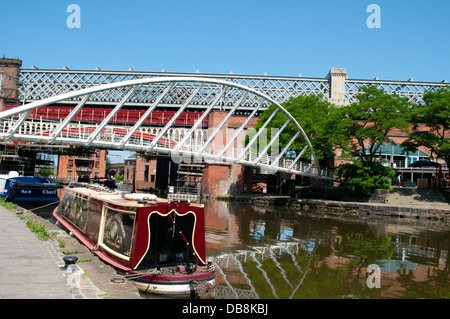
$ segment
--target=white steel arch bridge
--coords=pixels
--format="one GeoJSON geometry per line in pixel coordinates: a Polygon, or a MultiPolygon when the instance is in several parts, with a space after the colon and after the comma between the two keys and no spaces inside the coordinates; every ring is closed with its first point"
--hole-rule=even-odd
{"type": "Polygon", "coordinates": [[[274,99],[262,92],[240,84],[221,79],[180,76],[144,78],[98,85],[53,96],[0,112],[0,140],[4,142],[13,141],[42,145],[68,145],[115,150],[125,150],[166,155],[179,162],[205,161],[234,163],[258,168],[268,171],[289,173],[326,179],[328,174],[320,168],[313,148],[305,132],[296,120],[274,99]],[[114,96],[118,101],[100,121],[93,122],[76,120],[76,117],[90,101],[96,101],[106,97],[114,96]],[[177,102],[176,111],[163,126],[155,127],[148,126],[144,123],[160,105],[173,101],[176,96],[177,102]],[[34,112],[40,108],[51,105],[60,105],[72,100],[78,100],[77,104],[64,119],[54,119],[37,117],[34,112]],[[134,101],[146,99],[145,108],[136,121],[122,124],[114,120],[120,110],[134,101]],[[249,123],[269,104],[274,104],[277,108],[258,131],[252,131],[248,143],[244,146],[243,139],[249,123]],[[175,123],[191,104],[202,105],[202,113],[189,127],[178,128],[175,123]],[[288,120],[275,132],[269,142],[261,143],[266,127],[278,112],[284,113],[288,120]],[[251,105],[252,109],[242,113],[245,118],[239,127],[234,127],[231,134],[227,131],[226,137],[223,129],[232,116],[238,113],[242,105],[251,105]],[[216,109],[223,110],[225,115],[217,125],[206,129],[202,125],[209,114],[216,109]],[[295,127],[295,133],[281,151],[278,145],[278,136],[288,126],[295,127]],[[293,143],[300,141],[303,148],[293,153],[289,151],[293,143]],[[307,153],[309,158],[303,158],[307,153]]]}

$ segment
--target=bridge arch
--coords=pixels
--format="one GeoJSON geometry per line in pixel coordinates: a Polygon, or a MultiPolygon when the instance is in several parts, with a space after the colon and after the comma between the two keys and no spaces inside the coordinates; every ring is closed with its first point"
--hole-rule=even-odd
{"type": "Polygon", "coordinates": [[[276,101],[266,94],[244,85],[219,79],[182,76],[177,78],[172,76],[139,79],[99,85],[57,95],[0,112],[0,119],[3,123],[0,133],[0,139],[4,141],[20,141],[41,144],[63,145],[68,144],[80,146],[168,154],[175,158],[179,155],[183,158],[191,156],[213,161],[223,161],[300,175],[309,175],[323,177],[313,148],[310,141],[301,126],[292,115],[288,112],[276,101]],[[280,129],[278,134],[289,125],[294,125],[297,131],[284,149],[274,154],[268,154],[270,148],[277,135],[264,148],[260,147],[257,153],[251,152],[261,133],[277,112],[283,112],[288,119],[280,129]],[[110,95],[120,96],[120,101],[104,118],[100,123],[88,124],[75,120],[77,116],[89,102],[99,101],[110,95]],[[255,133],[246,146],[238,145],[240,149],[234,149],[241,133],[245,132],[246,126],[268,102],[276,106],[276,110],[259,131],[255,133]],[[134,124],[120,125],[114,122],[114,118],[127,103],[144,96],[148,101],[148,108],[142,112],[134,124]],[[220,149],[213,149],[214,139],[224,133],[222,129],[233,114],[239,113],[239,106],[253,106],[253,110],[244,112],[246,117],[241,126],[235,129],[233,134],[220,149]],[[53,119],[33,117],[33,111],[43,107],[75,100],[79,102],[65,118],[53,119]],[[161,103],[172,103],[178,105],[176,113],[168,120],[156,128],[151,129],[144,123],[161,103]],[[180,115],[192,105],[201,106],[203,111],[190,128],[186,127],[178,129],[175,124],[180,115]],[[214,110],[229,111],[216,127],[208,127],[207,131],[200,131],[207,115],[214,110]],[[297,156],[286,161],[286,152],[295,139],[302,139],[305,146],[297,156]],[[312,157],[306,164],[301,162],[301,157],[307,149],[312,157]]]}

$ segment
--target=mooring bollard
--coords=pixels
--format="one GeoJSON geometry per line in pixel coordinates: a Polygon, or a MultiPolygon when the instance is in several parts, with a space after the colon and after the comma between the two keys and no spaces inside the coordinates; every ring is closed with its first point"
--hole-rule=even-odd
{"type": "Polygon", "coordinates": [[[65,264],[64,265],[64,269],[69,269],[67,268],[71,265],[73,265],[77,262],[78,258],[79,257],[73,256],[67,256],[63,257],[63,260],[65,264]]]}
{"type": "Polygon", "coordinates": [[[69,288],[74,289],[79,289],[81,286],[81,277],[82,273],[78,267],[78,266],[74,264],[78,261],[78,257],[74,256],[64,256],[63,260],[65,264],[62,270],[64,270],[67,284],[68,284],[69,288]]]}

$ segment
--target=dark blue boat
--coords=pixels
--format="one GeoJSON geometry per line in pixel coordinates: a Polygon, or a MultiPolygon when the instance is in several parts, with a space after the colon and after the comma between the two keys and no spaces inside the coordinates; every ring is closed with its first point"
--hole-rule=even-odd
{"type": "Polygon", "coordinates": [[[40,177],[30,177],[20,176],[15,172],[11,172],[7,175],[0,175],[0,198],[6,198],[6,200],[22,206],[33,207],[37,207],[53,203],[57,203],[60,201],[57,190],[63,187],[56,183],[50,183],[47,179],[40,177]]]}

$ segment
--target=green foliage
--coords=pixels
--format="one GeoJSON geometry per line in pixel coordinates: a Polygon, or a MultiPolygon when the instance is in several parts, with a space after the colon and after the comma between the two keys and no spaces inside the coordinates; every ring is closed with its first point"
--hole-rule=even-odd
{"type": "MultiPolygon", "coordinates": [[[[396,128],[408,133],[410,125],[412,106],[406,98],[402,98],[394,94],[389,94],[374,86],[366,88],[360,88],[360,92],[356,97],[358,101],[347,106],[338,107],[328,102],[320,95],[299,96],[281,104],[296,120],[302,127],[322,165],[333,162],[337,148],[343,149],[343,156],[359,159],[354,164],[342,166],[339,171],[343,181],[342,185],[354,193],[369,195],[375,188],[390,189],[391,181],[395,178],[394,171],[376,163],[381,146],[385,143],[394,143],[387,135],[392,129],[396,128]]],[[[284,148],[298,129],[291,123],[284,130],[280,137],[280,148],[284,148]]],[[[281,128],[288,118],[284,113],[278,112],[267,127],[270,141],[270,128],[281,128]]],[[[256,127],[258,131],[276,109],[276,105],[272,105],[260,117],[256,127]]],[[[299,138],[291,146],[291,153],[296,154],[305,147],[305,141],[299,138]]],[[[310,159],[310,154],[306,151],[303,159],[310,159]]],[[[432,96],[426,98],[437,100],[432,96]]]]}
{"type": "Polygon", "coordinates": [[[336,254],[344,256],[358,256],[361,262],[367,265],[380,262],[380,260],[387,260],[391,258],[393,254],[393,250],[390,244],[392,238],[390,236],[384,237],[378,236],[374,236],[368,228],[360,231],[346,231],[343,235],[341,245],[336,249],[339,250],[336,254]]]}
{"type": "Polygon", "coordinates": [[[402,98],[396,95],[385,93],[384,90],[372,86],[367,88],[361,88],[359,93],[356,97],[359,101],[347,106],[341,107],[336,114],[338,120],[334,126],[334,130],[340,134],[333,137],[333,142],[340,146],[344,151],[355,157],[359,157],[362,162],[370,162],[375,160],[382,144],[394,142],[388,137],[388,133],[394,128],[407,132],[409,128],[409,123],[411,110],[411,106],[406,98],[402,98]]]}
{"type": "Polygon", "coordinates": [[[354,194],[369,195],[376,189],[387,189],[391,190],[391,183],[395,178],[395,172],[393,169],[384,166],[378,162],[370,162],[356,161],[352,164],[344,164],[339,166],[338,171],[338,177],[341,178],[341,186],[354,194]]]}
{"type": "MultiPolygon", "coordinates": [[[[337,107],[326,101],[322,96],[316,95],[309,95],[307,96],[299,96],[291,99],[281,104],[296,120],[300,124],[311,143],[318,159],[325,160],[334,157],[334,150],[333,145],[327,135],[327,124],[330,119],[328,115],[337,107]]],[[[279,138],[280,149],[284,148],[298,130],[296,126],[291,122],[283,131],[279,138]]],[[[271,129],[281,128],[288,118],[285,114],[279,111],[272,120],[267,127],[267,139],[270,140],[271,136],[271,129]]],[[[276,109],[276,105],[271,105],[259,118],[258,122],[255,128],[259,130],[276,109]]],[[[306,144],[303,138],[299,137],[290,147],[290,151],[297,153],[303,149],[306,144]]],[[[309,160],[311,154],[305,151],[304,158],[309,160]]]]}
{"type": "Polygon", "coordinates": [[[337,122],[335,129],[342,133],[345,138],[335,139],[332,141],[338,144],[345,151],[365,162],[375,160],[380,148],[383,143],[391,143],[392,141],[388,136],[389,131],[395,127],[403,131],[408,131],[411,110],[411,106],[406,98],[401,98],[396,95],[385,93],[384,90],[372,86],[367,88],[361,88],[359,94],[355,96],[359,101],[347,106],[340,108],[338,116],[343,120],[337,122]],[[365,153],[360,151],[365,149],[365,153]]]}
{"type": "Polygon", "coordinates": [[[43,167],[41,168],[40,168],[37,174],[37,175],[45,178],[50,176],[54,175],[54,173],[52,169],[43,167]]]}
{"type": "Polygon", "coordinates": [[[413,130],[408,139],[402,145],[406,150],[412,152],[416,151],[418,147],[423,146],[429,148],[433,154],[442,159],[450,166],[450,143],[446,138],[450,130],[450,89],[447,87],[438,89],[434,92],[427,92],[423,97],[425,104],[424,106],[418,106],[413,110],[412,119],[414,123],[413,130]],[[424,126],[418,125],[423,122],[424,126]]]}
{"type": "Polygon", "coordinates": [[[114,179],[118,182],[123,182],[124,180],[124,174],[116,174],[114,177],[114,179]]]}
{"type": "Polygon", "coordinates": [[[103,176],[107,176],[107,172],[109,171],[111,166],[111,162],[109,158],[110,157],[106,157],[105,171],[105,175],[103,176]]]}
{"type": "Polygon", "coordinates": [[[16,210],[17,206],[17,205],[11,202],[9,202],[5,199],[7,198],[0,198],[0,205],[8,209],[9,210],[16,210]]]}
{"type": "Polygon", "coordinates": [[[27,220],[26,221],[26,225],[31,231],[37,235],[40,240],[47,241],[50,237],[51,239],[52,235],[47,229],[44,223],[40,222],[39,221],[28,216],[26,216],[22,218],[27,220]]]}

